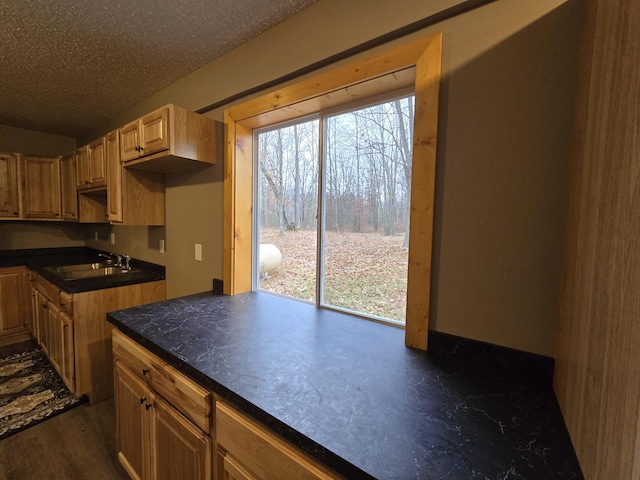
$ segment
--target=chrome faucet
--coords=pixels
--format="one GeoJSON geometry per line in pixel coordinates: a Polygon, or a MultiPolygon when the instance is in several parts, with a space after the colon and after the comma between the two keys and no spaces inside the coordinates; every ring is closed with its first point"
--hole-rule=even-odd
{"type": "Polygon", "coordinates": [[[131,269],[130,264],[131,257],[128,255],[122,255],[114,253],[103,254],[101,253],[97,256],[105,258],[112,263],[116,267],[125,268],[123,269],[127,270],[131,269]],[[123,263],[124,260],[124,265],[123,263]]]}

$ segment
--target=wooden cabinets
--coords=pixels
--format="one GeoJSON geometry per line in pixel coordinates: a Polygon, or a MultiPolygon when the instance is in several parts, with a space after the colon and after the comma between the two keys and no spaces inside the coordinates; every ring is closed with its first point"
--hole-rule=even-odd
{"type": "Polygon", "coordinates": [[[12,218],[30,220],[49,220],[80,221],[86,223],[112,223],[126,225],[165,225],[165,182],[164,173],[216,163],[216,123],[213,119],[188,111],[184,108],[169,104],[150,113],[60,158],[45,158],[12,154],[0,154],[0,218],[12,218]]]}
{"type": "Polygon", "coordinates": [[[78,201],[78,197],[76,185],[77,178],[76,157],[76,153],[71,153],[60,158],[60,177],[61,199],[61,216],[63,220],[70,221],[77,221],[79,218],[78,201]]]}
{"type": "Polygon", "coordinates": [[[126,125],[120,129],[121,151],[121,161],[126,162],[140,158],[169,148],[168,129],[169,111],[169,107],[163,107],[140,118],[126,125]]]}
{"type": "Polygon", "coordinates": [[[215,121],[211,119],[172,104],[169,104],[146,115],[124,126],[119,130],[120,142],[120,154],[121,160],[128,167],[164,172],[216,163],[215,140],[215,121]]]}
{"type": "Polygon", "coordinates": [[[10,343],[28,338],[28,320],[31,315],[31,307],[28,268],[19,266],[17,267],[8,267],[0,268],[0,344],[10,343]]]}
{"type": "MultiPolygon", "coordinates": [[[[106,320],[106,312],[162,300],[166,298],[165,281],[158,281],[72,294],[67,293],[42,277],[38,275],[33,290],[34,302],[33,322],[36,326],[36,338],[67,385],[77,395],[87,395],[90,401],[94,403],[110,398],[113,394],[111,327],[106,320]]],[[[29,305],[29,298],[24,301],[29,305]]]]}
{"type": "Polygon", "coordinates": [[[119,460],[133,479],[165,479],[176,478],[172,473],[180,472],[179,478],[229,480],[276,480],[280,479],[323,480],[342,478],[305,453],[223,400],[215,399],[214,394],[200,386],[119,331],[114,329],[112,342],[114,362],[116,425],[116,447],[119,460]],[[212,472],[212,458],[216,466],[212,472]]]}
{"type": "Polygon", "coordinates": [[[113,335],[116,423],[116,446],[119,460],[132,478],[160,480],[178,478],[201,480],[211,479],[212,465],[212,443],[209,435],[211,427],[212,394],[114,329],[113,335]]]}
{"type": "Polygon", "coordinates": [[[61,219],[60,182],[60,158],[22,156],[21,159],[23,218],[32,219],[61,219]]]}
{"type": "Polygon", "coordinates": [[[107,213],[109,221],[116,224],[135,225],[165,225],[165,185],[162,173],[140,170],[125,169],[120,160],[120,137],[117,131],[113,131],[106,138],[107,187],[107,213]]]}
{"type": "Polygon", "coordinates": [[[34,314],[37,326],[37,340],[48,356],[52,364],[70,390],[75,392],[75,368],[73,328],[73,318],[67,313],[72,311],[72,296],[63,296],[59,289],[42,277],[38,277],[36,281],[36,290],[37,306],[34,314]]]}
{"type": "Polygon", "coordinates": [[[77,190],[91,189],[106,186],[106,162],[105,158],[106,150],[106,137],[101,137],[78,150],[77,159],[77,190]]]}
{"type": "Polygon", "coordinates": [[[217,449],[217,479],[287,480],[293,478],[303,480],[335,479],[340,478],[304,453],[270,431],[254,420],[225,403],[218,400],[216,404],[215,417],[217,449]]]}
{"type": "Polygon", "coordinates": [[[0,154],[0,218],[16,218],[20,217],[19,208],[18,165],[18,159],[17,155],[11,154],[0,154]]]}

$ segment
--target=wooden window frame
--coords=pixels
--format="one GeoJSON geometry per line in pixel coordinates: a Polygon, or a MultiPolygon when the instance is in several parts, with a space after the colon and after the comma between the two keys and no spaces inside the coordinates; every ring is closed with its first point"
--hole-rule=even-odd
{"type": "Polygon", "coordinates": [[[415,92],[415,108],[411,196],[405,345],[426,350],[429,320],[434,199],[439,90],[441,73],[442,34],[436,33],[376,55],[299,82],[225,110],[224,215],[224,294],[232,295],[252,291],[253,168],[253,130],[313,113],[322,110],[413,85],[415,92]]]}

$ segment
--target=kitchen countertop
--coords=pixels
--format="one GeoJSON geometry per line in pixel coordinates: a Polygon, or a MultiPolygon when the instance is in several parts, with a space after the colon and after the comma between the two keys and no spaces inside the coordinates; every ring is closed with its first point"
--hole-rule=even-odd
{"type": "Polygon", "coordinates": [[[45,267],[99,262],[104,260],[97,255],[101,253],[109,253],[87,247],[64,247],[58,248],[7,250],[0,251],[0,267],[21,266],[26,266],[62,290],[68,293],[77,293],[161,280],[165,278],[165,267],[135,259],[131,259],[131,266],[140,271],[118,275],[69,280],[64,280],[46,269],[45,267]]]}
{"type": "Polygon", "coordinates": [[[414,479],[583,479],[551,386],[480,365],[404,347],[404,330],[263,293],[252,292],[234,296],[199,294],[108,313],[107,319],[127,335],[195,380],[241,409],[347,478],[414,479]]]}

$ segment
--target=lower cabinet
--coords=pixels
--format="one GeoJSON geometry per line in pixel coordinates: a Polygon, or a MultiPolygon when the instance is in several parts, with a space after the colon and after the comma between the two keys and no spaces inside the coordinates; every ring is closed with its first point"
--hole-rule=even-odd
{"type": "Polygon", "coordinates": [[[86,395],[93,404],[112,397],[114,385],[113,380],[113,363],[111,341],[112,326],[106,321],[106,312],[166,299],[165,280],[70,294],[63,291],[44,278],[34,274],[35,281],[32,285],[34,335],[54,367],[71,391],[78,396],[86,395]]]}
{"type": "Polygon", "coordinates": [[[29,301],[29,284],[28,269],[19,265],[18,267],[8,267],[0,268],[0,341],[3,343],[11,343],[18,340],[28,338],[28,324],[31,313],[31,304],[29,301]]]}
{"type": "Polygon", "coordinates": [[[217,450],[217,478],[221,480],[286,480],[290,479],[305,480],[325,480],[341,478],[318,462],[273,433],[256,421],[222,401],[217,401],[215,415],[217,450]]]}
{"type": "Polygon", "coordinates": [[[212,476],[212,441],[210,436],[211,394],[171,367],[114,330],[113,343],[115,365],[114,369],[116,422],[116,447],[119,460],[133,479],[172,480],[210,480],[212,476]]]}
{"type": "Polygon", "coordinates": [[[69,389],[75,393],[75,377],[73,319],[62,309],[64,305],[60,303],[58,295],[51,295],[54,287],[43,279],[39,279],[33,293],[35,299],[34,306],[34,322],[36,326],[36,338],[41,347],[47,355],[51,363],[62,378],[69,389]]]}
{"type": "Polygon", "coordinates": [[[114,361],[116,428],[116,446],[118,458],[132,479],[173,480],[291,480],[325,480],[342,478],[316,460],[223,400],[216,399],[213,393],[200,386],[119,331],[114,328],[112,341],[114,361]]]}

